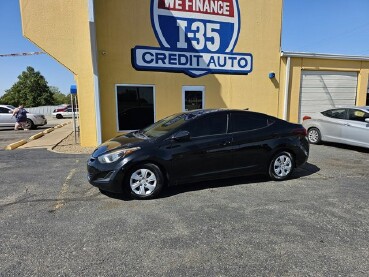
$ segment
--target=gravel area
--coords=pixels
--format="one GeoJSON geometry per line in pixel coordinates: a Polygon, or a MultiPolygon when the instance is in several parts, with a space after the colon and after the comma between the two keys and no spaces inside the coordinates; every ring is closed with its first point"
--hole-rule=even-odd
{"type": "Polygon", "coordinates": [[[79,142],[79,137],[77,134],[77,143],[75,143],[75,139],[74,132],[72,132],[72,133],[53,148],[53,151],[60,153],[75,154],[90,154],[94,151],[95,147],[82,147],[79,142]]]}

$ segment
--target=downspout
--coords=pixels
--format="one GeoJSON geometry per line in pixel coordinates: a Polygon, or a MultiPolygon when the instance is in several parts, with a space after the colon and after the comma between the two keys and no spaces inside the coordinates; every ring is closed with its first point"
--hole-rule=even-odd
{"type": "Polygon", "coordinates": [[[288,116],[289,100],[289,94],[290,70],[290,57],[287,57],[286,74],[285,86],[284,101],[284,111],[283,118],[284,120],[288,120],[288,116]]]}
{"type": "Polygon", "coordinates": [[[91,51],[93,71],[93,78],[94,92],[96,119],[96,133],[97,141],[98,145],[102,143],[102,134],[101,119],[100,96],[99,87],[98,64],[98,57],[96,37],[96,29],[94,17],[94,0],[88,0],[88,6],[89,28],[90,33],[91,51]]]}

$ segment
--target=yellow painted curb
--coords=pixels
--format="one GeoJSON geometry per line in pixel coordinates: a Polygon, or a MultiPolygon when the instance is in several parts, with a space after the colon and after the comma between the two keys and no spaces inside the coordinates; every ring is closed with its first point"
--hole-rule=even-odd
{"type": "Polygon", "coordinates": [[[65,126],[69,123],[63,123],[62,126],[65,126]]]}
{"type": "Polygon", "coordinates": [[[20,141],[10,144],[7,146],[6,146],[5,150],[12,150],[17,148],[22,145],[26,144],[28,142],[25,140],[20,140],[20,141]]]}
{"type": "Polygon", "coordinates": [[[53,130],[54,132],[54,128],[50,128],[45,130],[42,132],[45,134],[52,132],[53,130]]]}
{"type": "Polygon", "coordinates": [[[57,129],[63,127],[63,126],[59,124],[59,125],[54,126],[54,129],[57,129]]]}
{"type": "Polygon", "coordinates": [[[44,136],[44,134],[45,133],[42,132],[38,133],[30,137],[29,140],[34,140],[44,136]]]}

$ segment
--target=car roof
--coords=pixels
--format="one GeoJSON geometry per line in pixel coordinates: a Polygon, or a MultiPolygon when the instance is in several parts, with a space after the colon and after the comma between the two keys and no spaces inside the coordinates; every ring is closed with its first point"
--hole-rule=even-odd
{"type": "Polygon", "coordinates": [[[324,111],[339,109],[360,109],[362,110],[369,111],[369,106],[336,106],[338,107],[331,108],[324,111]]]}

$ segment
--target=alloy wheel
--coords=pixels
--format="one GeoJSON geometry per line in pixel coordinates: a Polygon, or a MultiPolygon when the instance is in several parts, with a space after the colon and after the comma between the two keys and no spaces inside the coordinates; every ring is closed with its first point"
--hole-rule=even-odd
{"type": "Polygon", "coordinates": [[[308,140],[312,143],[317,143],[319,141],[320,135],[318,132],[319,131],[315,129],[311,129],[309,132],[308,136],[308,140]]]}
{"type": "Polygon", "coordinates": [[[275,159],[273,167],[274,173],[279,177],[285,177],[291,172],[292,168],[292,161],[290,157],[286,155],[281,155],[275,159]]]}
{"type": "Polygon", "coordinates": [[[142,168],[135,171],[131,174],[130,181],[130,187],[133,193],[140,196],[146,196],[150,195],[155,191],[157,184],[157,178],[155,174],[151,170],[142,168]]]}

